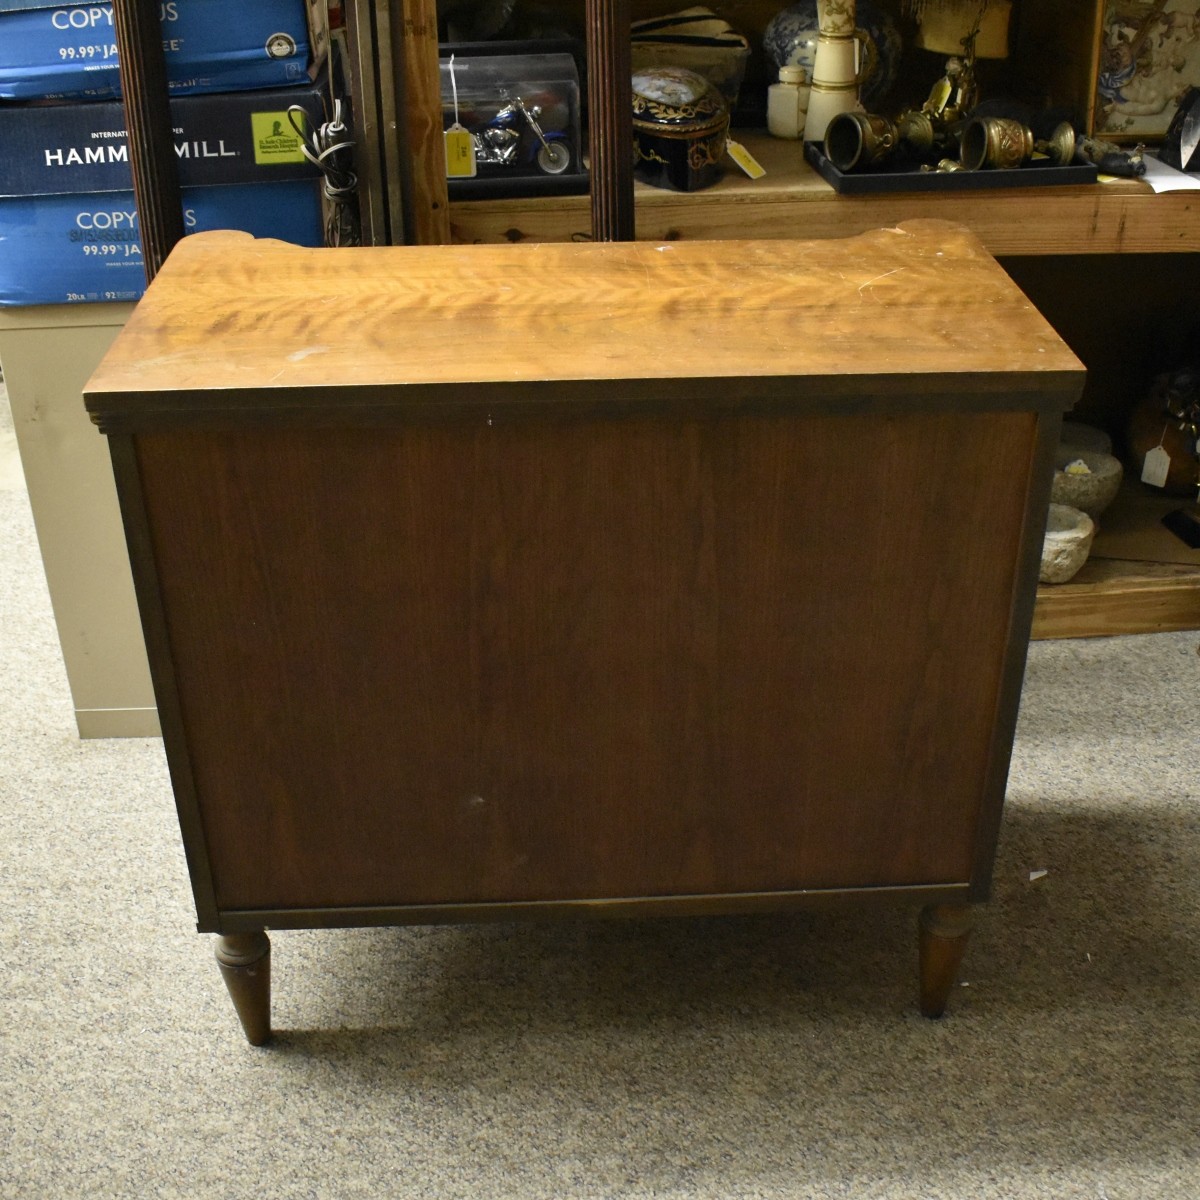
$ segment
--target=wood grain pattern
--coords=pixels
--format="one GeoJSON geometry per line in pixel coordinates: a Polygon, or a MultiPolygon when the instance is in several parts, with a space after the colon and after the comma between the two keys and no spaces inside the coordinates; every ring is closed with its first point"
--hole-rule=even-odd
{"type": "MultiPolygon", "coordinates": [[[[1081,387],[1080,365],[975,239],[954,225],[920,222],[838,242],[398,248],[316,253],[226,234],[179,246],[86,391],[93,413],[109,433],[201,928],[260,939],[263,927],[665,912],[739,912],[878,897],[946,906],[986,899],[1003,799],[1057,429],[1081,387]]],[[[925,951],[925,1008],[938,1007],[941,975],[925,951]]],[[[268,1030],[264,992],[248,1001],[252,1039],[268,1030]]]]}
{"type": "Polygon", "coordinates": [[[1200,569],[1192,566],[1129,561],[1091,559],[1068,584],[1039,586],[1032,635],[1036,639],[1101,636],[1200,629],[1200,569]]]}
{"type": "Polygon", "coordinates": [[[958,397],[960,403],[1002,402],[1005,389],[1026,388],[1061,397],[1078,393],[1080,364],[1005,274],[964,229],[939,223],[915,222],[841,241],[375,248],[308,250],[230,233],[193,235],[180,244],[89,383],[88,404],[107,421],[142,412],[239,405],[260,412],[274,403],[326,409],[374,403],[402,412],[439,403],[477,407],[671,397],[727,405],[789,398],[801,376],[808,394],[840,392],[851,403],[865,403],[872,394],[958,397]]]}
{"type": "Polygon", "coordinates": [[[1007,640],[1019,532],[1036,423],[1033,413],[911,414],[893,418],[761,416],[697,422],[637,418],[379,430],[283,430],[142,434],[137,441],[183,714],[221,909],[521,900],[954,883],[969,880],[1007,640]]]}

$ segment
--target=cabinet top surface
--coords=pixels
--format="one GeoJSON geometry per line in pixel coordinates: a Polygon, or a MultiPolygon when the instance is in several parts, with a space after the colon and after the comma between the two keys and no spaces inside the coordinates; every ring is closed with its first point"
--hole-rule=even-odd
{"type": "Polygon", "coordinates": [[[997,387],[1076,393],[1083,367],[969,231],[941,221],[916,221],[842,240],[403,247],[309,250],[231,232],[191,235],[177,246],[86,388],[89,408],[98,416],[135,411],[151,397],[204,397],[206,408],[288,389],[394,402],[427,398],[463,383],[485,395],[489,386],[639,383],[644,393],[719,395],[731,380],[825,379],[831,381],[919,378],[923,387],[953,386],[955,377],[992,378],[997,387]]]}

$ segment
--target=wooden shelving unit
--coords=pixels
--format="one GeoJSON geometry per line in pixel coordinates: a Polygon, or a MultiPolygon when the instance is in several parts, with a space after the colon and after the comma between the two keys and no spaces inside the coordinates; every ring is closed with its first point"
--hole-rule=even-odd
{"type": "Polygon", "coordinates": [[[1032,636],[1039,638],[1200,629],[1200,550],[1190,549],[1162,525],[1161,519],[1167,512],[1187,505],[1188,500],[1162,495],[1135,480],[1127,480],[1115,504],[1103,516],[1090,559],[1068,585],[1041,585],[1032,636]]]}
{"type": "Polygon", "coordinates": [[[1200,567],[1130,560],[1093,559],[1089,560],[1075,578],[1065,585],[1040,585],[1032,632],[1034,640],[1044,639],[1190,630],[1200,628],[1200,567]]]}
{"type": "MultiPolygon", "coordinates": [[[[839,195],[804,161],[799,145],[741,129],[734,133],[767,170],[762,178],[753,182],[731,164],[723,181],[708,190],[687,195],[636,185],[636,235],[643,240],[842,237],[919,218],[941,218],[970,226],[996,256],[1175,254],[1200,252],[1200,191],[1157,195],[1139,181],[1123,181],[1061,187],[839,195]]],[[[1140,507],[1126,523],[1122,545],[1130,557],[1093,557],[1072,583],[1040,588],[1033,632],[1035,638],[1073,637],[1200,628],[1200,551],[1191,563],[1158,560],[1164,535],[1154,504],[1140,507]]],[[[590,212],[587,196],[451,202],[450,233],[456,242],[572,241],[589,238],[590,212]]]]}
{"type": "MultiPolygon", "coordinates": [[[[644,240],[842,237],[919,218],[939,218],[969,226],[996,257],[1155,255],[1163,258],[1200,253],[1200,192],[1155,195],[1145,184],[1128,181],[1064,187],[893,193],[862,196],[837,195],[803,160],[801,146],[739,129],[735,134],[766,167],[766,175],[753,182],[731,165],[724,181],[711,189],[688,195],[635,186],[636,237],[644,240]]],[[[363,18],[357,37],[370,40],[379,63],[378,87],[394,91],[392,108],[381,108],[379,137],[388,150],[387,171],[400,179],[403,196],[392,219],[410,241],[438,242],[448,240],[461,243],[588,240],[593,233],[590,196],[446,202],[440,163],[440,139],[429,134],[440,126],[437,74],[436,0],[360,0],[349,6],[363,18]]],[[[1146,549],[1122,558],[1095,558],[1074,582],[1041,592],[1033,636],[1078,636],[1200,627],[1200,563],[1164,562],[1154,555],[1157,518],[1146,518],[1146,549]]],[[[1066,4],[1030,9],[1036,19],[1078,30],[1070,45],[1092,45],[1101,0],[1070,0],[1066,4]]],[[[1063,85],[1072,96],[1090,79],[1086,56],[1073,55],[1063,85]]],[[[1024,42],[1024,51],[1051,43],[1040,34],[1024,42]]],[[[1098,308],[1095,296],[1085,296],[1086,306],[1098,308]]],[[[1036,76],[1044,64],[1029,62],[1036,76]]]]}
{"type": "MultiPolygon", "coordinates": [[[[1146,185],[1133,181],[1051,188],[1014,188],[944,192],[900,192],[862,196],[839,195],[803,160],[801,147],[755,131],[734,131],[766,169],[764,177],[753,182],[730,163],[724,180],[710,189],[686,195],[636,184],[636,235],[643,240],[749,237],[779,238],[842,237],[914,218],[937,218],[967,224],[996,256],[1200,252],[1200,191],[1154,195],[1146,185]]],[[[460,201],[450,203],[450,232],[455,242],[550,241],[584,240],[590,236],[590,209],[586,195],[512,200],[460,201]]]]}

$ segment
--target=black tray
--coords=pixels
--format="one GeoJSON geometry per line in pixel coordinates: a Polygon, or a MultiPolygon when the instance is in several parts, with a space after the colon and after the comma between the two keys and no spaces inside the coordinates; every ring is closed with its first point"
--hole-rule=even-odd
{"type": "Polygon", "coordinates": [[[1034,161],[1019,168],[945,172],[882,168],[858,173],[843,173],[825,157],[822,143],[809,142],[805,144],[805,158],[838,193],[857,194],[902,191],[944,191],[1037,186],[1057,186],[1095,182],[1099,171],[1094,164],[1044,165],[1034,161]]]}

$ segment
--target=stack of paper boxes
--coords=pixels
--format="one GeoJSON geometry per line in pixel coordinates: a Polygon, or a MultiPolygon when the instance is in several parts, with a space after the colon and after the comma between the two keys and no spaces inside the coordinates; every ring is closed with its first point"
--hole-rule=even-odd
{"type": "MultiPolygon", "coordinates": [[[[135,300],[143,293],[145,284],[118,71],[112,5],[40,0],[0,0],[0,306],[135,300]]],[[[171,114],[187,232],[225,227],[305,245],[322,244],[320,173],[304,156],[288,110],[302,107],[310,130],[326,118],[323,90],[314,83],[329,43],[325,0],[166,0],[160,5],[171,114]]]]}

